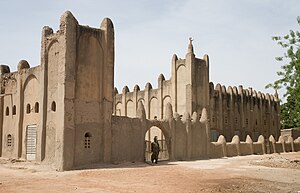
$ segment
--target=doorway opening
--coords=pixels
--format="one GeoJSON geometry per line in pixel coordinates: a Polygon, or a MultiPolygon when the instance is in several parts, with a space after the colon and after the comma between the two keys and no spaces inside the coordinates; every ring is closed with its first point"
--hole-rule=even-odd
{"type": "Polygon", "coordinates": [[[154,137],[157,136],[158,144],[159,142],[160,151],[158,156],[158,160],[161,161],[169,160],[169,156],[166,139],[164,133],[163,135],[163,131],[159,128],[155,126],[153,126],[146,132],[145,137],[145,161],[147,162],[151,162],[151,153],[152,155],[151,148],[151,144],[154,140],[154,137]]]}
{"type": "Polygon", "coordinates": [[[36,158],[36,154],[37,136],[37,126],[35,125],[28,125],[26,129],[26,159],[29,160],[35,160],[36,158]]]}

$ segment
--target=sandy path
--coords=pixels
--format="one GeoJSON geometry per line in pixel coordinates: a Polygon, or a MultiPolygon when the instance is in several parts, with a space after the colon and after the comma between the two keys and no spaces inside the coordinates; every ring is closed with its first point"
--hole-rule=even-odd
{"type": "Polygon", "coordinates": [[[126,163],[118,165],[110,165],[109,167],[101,165],[97,165],[91,166],[95,169],[86,169],[63,172],[57,172],[40,165],[23,162],[12,163],[6,160],[1,159],[0,170],[0,192],[105,192],[208,192],[295,192],[300,191],[300,161],[300,152],[295,153],[277,154],[258,156],[245,156],[229,158],[180,162],[161,162],[157,165],[153,166],[143,163],[126,163]]]}

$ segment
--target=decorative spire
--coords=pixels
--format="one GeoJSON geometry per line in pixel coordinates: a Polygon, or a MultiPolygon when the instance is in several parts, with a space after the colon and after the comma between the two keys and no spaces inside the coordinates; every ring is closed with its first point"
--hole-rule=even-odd
{"type": "Polygon", "coordinates": [[[275,90],[275,94],[274,94],[276,101],[279,101],[279,96],[276,88],[275,90]]]}
{"type": "Polygon", "coordinates": [[[193,40],[191,36],[189,39],[188,52],[189,53],[195,54],[194,53],[194,51],[192,43],[193,40]]]}

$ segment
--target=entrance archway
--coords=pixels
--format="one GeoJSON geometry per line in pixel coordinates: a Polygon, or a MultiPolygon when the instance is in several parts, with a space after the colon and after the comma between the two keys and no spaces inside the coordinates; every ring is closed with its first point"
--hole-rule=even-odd
{"type": "Polygon", "coordinates": [[[160,148],[160,150],[158,160],[160,161],[169,160],[169,156],[167,144],[166,138],[163,132],[159,127],[153,126],[149,129],[148,129],[145,135],[145,161],[148,162],[150,161],[151,163],[151,143],[155,140],[153,140],[156,135],[157,137],[160,148]]]}

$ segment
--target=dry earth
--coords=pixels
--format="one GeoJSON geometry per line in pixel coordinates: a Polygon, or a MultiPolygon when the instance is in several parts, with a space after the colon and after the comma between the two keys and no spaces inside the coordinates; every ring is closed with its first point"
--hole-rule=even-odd
{"type": "Polygon", "coordinates": [[[291,153],[264,155],[256,155],[217,159],[193,161],[175,162],[159,162],[159,164],[153,166],[145,163],[125,163],[117,165],[94,165],[86,169],[62,172],[56,172],[42,165],[26,162],[21,162],[17,160],[10,160],[0,159],[0,192],[28,192],[32,193],[37,192],[120,192],[229,192],[284,192],[296,192],[300,191],[300,152],[291,153]]]}

